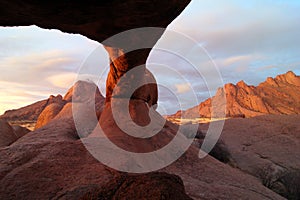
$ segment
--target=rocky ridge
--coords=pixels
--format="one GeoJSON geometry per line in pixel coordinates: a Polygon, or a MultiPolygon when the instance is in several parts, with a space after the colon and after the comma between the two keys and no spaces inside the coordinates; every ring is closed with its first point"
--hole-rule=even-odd
{"type": "Polygon", "coordinates": [[[251,117],[268,114],[300,114],[300,77],[290,71],[284,74],[279,75],[274,78],[268,77],[265,82],[260,83],[258,86],[247,85],[244,81],[240,81],[235,85],[231,83],[226,84],[223,88],[218,89],[214,97],[210,98],[199,104],[199,105],[184,111],[179,111],[175,114],[170,116],[172,118],[181,118],[179,117],[188,118],[204,117],[208,118],[213,117],[219,118],[217,112],[222,106],[220,99],[225,96],[226,98],[226,117],[251,117]],[[212,101],[215,101],[215,106],[214,113],[212,113],[212,101]]]}

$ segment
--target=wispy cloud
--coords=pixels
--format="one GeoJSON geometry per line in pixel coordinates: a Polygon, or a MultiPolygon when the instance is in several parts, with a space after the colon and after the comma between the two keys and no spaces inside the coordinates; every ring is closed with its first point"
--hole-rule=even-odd
{"type": "Polygon", "coordinates": [[[47,82],[48,81],[54,86],[62,88],[66,88],[66,86],[70,86],[75,82],[77,75],[77,73],[71,72],[67,73],[63,73],[56,75],[51,76],[47,78],[47,82]]]}
{"type": "MultiPolygon", "coordinates": [[[[0,28],[0,85],[0,114],[8,109],[17,108],[45,98],[52,94],[63,94],[73,83],[77,72],[83,61],[99,44],[95,43],[80,35],[68,34],[64,34],[56,30],[44,30],[34,26],[29,27],[0,28]]],[[[108,59],[104,55],[102,59],[108,59]]]]}
{"type": "Polygon", "coordinates": [[[191,91],[191,87],[189,83],[185,83],[181,84],[175,84],[176,90],[177,88],[177,93],[181,94],[184,93],[191,91]]]}

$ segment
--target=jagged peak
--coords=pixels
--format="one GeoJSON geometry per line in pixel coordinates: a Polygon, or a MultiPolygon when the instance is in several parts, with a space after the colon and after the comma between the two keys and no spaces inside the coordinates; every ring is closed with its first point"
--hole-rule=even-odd
{"type": "Polygon", "coordinates": [[[296,76],[296,75],[293,71],[289,71],[284,75],[289,76],[297,77],[296,76]]]}
{"type": "Polygon", "coordinates": [[[53,95],[51,95],[50,94],[49,99],[57,98],[58,99],[62,99],[62,95],[58,94],[57,96],[53,95]]]}
{"type": "Polygon", "coordinates": [[[226,88],[224,89],[229,88],[237,88],[235,87],[237,86],[232,83],[229,83],[225,84],[223,88],[226,88]]]}
{"type": "Polygon", "coordinates": [[[266,84],[264,83],[274,86],[278,86],[278,85],[275,79],[271,77],[267,77],[266,81],[260,84],[261,85],[266,84]]]}
{"type": "Polygon", "coordinates": [[[298,77],[294,72],[290,71],[286,72],[285,74],[277,75],[274,80],[278,82],[282,82],[293,83],[295,79],[299,78],[298,77]]]}
{"type": "Polygon", "coordinates": [[[249,85],[248,85],[242,80],[240,81],[236,84],[238,87],[243,87],[241,88],[245,87],[249,87],[249,85]]]}
{"type": "Polygon", "coordinates": [[[276,78],[279,77],[296,77],[296,75],[293,71],[289,71],[283,74],[277,75],[276,78]]]}

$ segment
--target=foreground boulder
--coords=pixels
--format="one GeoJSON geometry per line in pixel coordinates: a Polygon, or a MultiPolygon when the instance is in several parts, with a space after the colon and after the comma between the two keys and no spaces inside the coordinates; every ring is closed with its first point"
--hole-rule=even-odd
{"type": "MultiPolygon", "coordinates": [[[[283,199],[265,187],[257,179],[218,161],[209,156],[202,160],[198,159],[198,149],[192,146],[179,160],[160,171],[168,173],[168,174],[153,173],[135,176],[119,172],[104,165],[95,159],[85,147],[82,142],[96,141],[93,137],[79,139],[74,128],[74,123],[66,110],[42,128],[24,136],[8,147],[0,149],[0,193],[1,199],[62,199],[78,199],[85,197],[95,196],[99,199],[107,199],[132,198],[134,194],[141,199],[190,199],[184,193],[182,183],[178,177],[169,174],[175,174],[182,178],[186,193],[194,199],[283,199]]],[[[161,132],[165,138],[172,138],[175,133],[173,125],[166,125],[161,132]]],[[[161,146],[160,140],[156,139],[149,142],[147,148],[161,146]]],[[[96,146],[104,151],[110,151],[104,146],[96,146]]],[[[141,146],[135,151],[148,151],[141,146]]]]}
{"type": "Polygon", "coordinates": [[[30,132],[30,130],[24,127],[17,125],[11,125],[11,126],[13,129],[15,133],[15,134],[18,138],[22,137],[28,133],[30,132]]]}
{"type": "MultiPolygon", "coordinates": [[[[266,115],[252,118],[236,119],[230,119],[225,121],[225,125],[221,137],[221,139],[226,147],[230,154],[232,165],[260,179],[262,184],[289,199],[295,199],[299,198],[300,168],[300,123],[299,125],[300,115],[266,115]]],[[[203,130],[208,129],[208,124],[203,124],[199,127],[203,130]]]]}
{"type": "Polygon", "coordinates": [[[73,124],[68,120],[73,118],[67,115],[68,111],[63,111],[58,117],[43,127],[23,137],[8,148],[0,148],[0,154],[1,158],[0,165],[0,195],[1,199],[62,199],[79,199],[83,198],[94,199],[131,199],[137,197],[141,199],[191,199],[185,194],[185,190],[181,179],[177,176],[164,173],[153,173],[141,175],[130,175],[126,173],[122,173],[105,166],[91,156],[82,143],[80,139],[75,136],[73,124]]]}

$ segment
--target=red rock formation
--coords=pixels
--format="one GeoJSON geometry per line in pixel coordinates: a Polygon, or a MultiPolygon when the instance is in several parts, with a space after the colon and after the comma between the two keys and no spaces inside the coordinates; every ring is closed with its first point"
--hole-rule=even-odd
{"type": "Polygon", "coordinates": [[[31,131],[26,128],[18,125],[11,125],[11,127],[12,127],[14,131],[16,136],[17,136],[17,138],[23,137],[25,135],[29,132],[31,131]]]}
{"type": "Polygon", "coordinates": [[[42,112],[39,116],[36,124],[35,129],[37,129],[45,125],[51,121],[51,120],[55,118],[55,117],[61,110],[64,106],[66,104],[62,101],[61,103],[53,103],[47,106],[42,112]]]}
{"type": "Polygon", "coordinates": [[[6,111],[3,115],[0,116],[0,119],[3,119],[9,121],[23,121],[21,120],[28,121],[37,121],[38,118],[44,109],[49,105],[53,103],[62,101],[62,96],[60,95],[56,96],[51,95],[48,99],[43,100],[18,109],[10,110],[6,111]]]}
{"type": "Polygon", "coordinates": [[[182,181],[179,177],[165,173],[151,173],[146,175],[141,175],[128,177],[120,186],[118,190],[115,194],[114,199],[172,199],[189,200],[193,200],[185,194],[184,186],[182,181]]]}
{"type": "Polygon", "coordinates": [[[80,141],[71,136],[71,129],[69,129],[70,123],[60,119],[51,125],[49,124],[47,129],[40,129],[32,134],[25,136],[8,148],[4,149],[0,149],[1,162],[0,175],[0,195],[1,199],[50,199],[48,198],[63,199],[132,199],[133,194],[146,199],[152,198],[159,199],[163,196],[167,199],[176,196],[186,199],[190,199],[186,194],[182,183],[179,177],[163,173],[153,173],[142,175],[130,175],[113,170],[105,166],[93,158],[87,151],[80,141]]]}
{"type": "Polygon", "coordinates": [[[68,90],[63,99],[64,100],[67,102],[85,103],[89,103],[93,101],[95,102],[102,101],[103,103],[104,98],[100,92],[100,91],[95,83],[84,81],[79,80],[68,90]]]}
{"type": "MultiPolygon", "coordinates": [[[[249,86],[243,80],[234,85],[230,83],[225,85],[224,88],[219,88],[214,97],[208,99],[197,106],[187,110],[180,115],[185,117],[183,118],[206,117],[211,117],[212,110],[211,105],[213,99],[218,106],[218,99],[223,95],[226,95],[226,117],[252,117],[267,114],[300,114],[300,76],[296,76],[293,72],[290,71],[285,74],[279,75],[275,78],[268,77],[265,82],[262,83],[257,86],[249,86]]],[[[178,115],[170,117],[179,117],[178,115]]],[[[215,110],[219,110],[217,106],[215,110]]]]}
{"type": "Polygon", "coordinates": [[[0,128],[1,126],[0,133],[0,147],[4,147],[9,145],[17,140],[18,138],[15,133],[13,129],[6,121],[2,120],[0,120],[0,128]]]}
{"type": "MultiPolygon", "coordinates": [[[[81,110],[85,117],[81,117],[81,121],[88,125],[91,121],[93,114],[97,116],[98,119],[103,111],[104,103],[105,99],[100,92],[96,84],[90,82],[82,81],[77,81],[68,91],[65,95],[63,99],[61,95],[55,97],[52,95],[49,99],[46,107],[39,116],[36,124],[35,129],[41,128],[47,124],[52,120],[56,118],[57,115],[61,112],[60,116],[64,115],[67,116],[72,117],[72,109],[77,109],[77,111],[81,110]],[[85,106],[88,104],[92,104],[95,107],[94,114],[92,110],[87,111],[89,106],[85,106]],[[89,113],[89,117],[87,114],[85,113],[89,113]]],[[[93,123],[93,128],[95,127],[95,123],[93,123]]]]}
{"type": "Polygon", "coordinates": [[[47,105],[47,101],[49,100],[43,100],[32,104],[18,109],[10,110],[6,111],[3,115],[0,116],[0,119],[3,119],[9,121],[18,121],[23,120],[32,121],[36,121],[41,112],[42,112],[47,105]]]}
{"type": "MultiPolygon", "coordinates": [[[[92,199],[134,199],[135,196],[139,199],[159,199],[163,198],[168,199],[189,199],[184,193],[185,190],[189,195],[195,199],[282,199],[280,196],[265,188],[257,179],[250,176],[237,169],[233,168],[218,161],[208,156],[203,160],[198,160],[198,149],[192,146],[178,161],[160,171],[168,173],[153,173],[142,175],[132,175],[114,170],[104,165],[98,161],[90,154],[82,143],[82,141],[92,141],[92,138],[84,138],[80,139],[74,136],[74,131],[72,123],[72,114],[67,115],[67,109],[62,114],[42,128],[24,136],[8,147],[4,148],[0,148],[0,195],[1,199],[47,199],[51,198],[56,199],[79,199],[83,198],[92,199]],[[181,180],[177,176],[167,175],[171,173],[181,176],[185,187],[183,188],[181,180]]],[[[167,127],[163,131],[166,138],[176,133],[171,129],[167,127]]],[[[156,140],[154,145],[161,145],[160,140],[156,140]]],[[[107,151],[105,146],[96,146],[107,151]]]]}
{"type": "Polygon", "coordinates": [[[4,120],[0,119],[0,148],[3,147],[8,146],[22,137],[29,132],[29,130],[25,128],[15,125],[11,126],[9,123],[4,120]]]}

